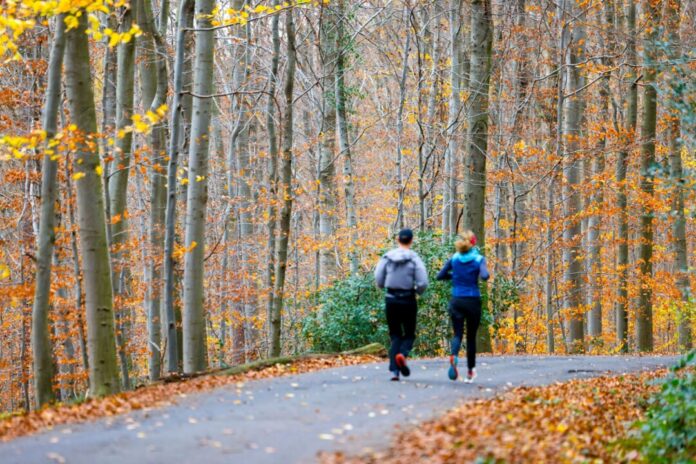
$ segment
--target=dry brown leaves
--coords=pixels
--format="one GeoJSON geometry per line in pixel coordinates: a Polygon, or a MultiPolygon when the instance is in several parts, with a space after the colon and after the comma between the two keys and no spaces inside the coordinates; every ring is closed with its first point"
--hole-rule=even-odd
{"type": "Polygon", "coordinates": [[[187,380],[168,383],[160,383],[151,385],[132,391],[97,399],[88,400],[80,404],[71,405],[63,404],[24,414],[10,417],[0,422],[0,441],[6,441],[59,425],[82,422],[103,417],[118,415],[146,408],[150,409],[169,405],[175,403],[177,398],[182,398],[189,394],[206,391],[227,385],[253,380],[293,375],[324,369],[380,361],[380,357],[369,355],[354,355],[346,356],[340,355],[330,357],[301,359],[288,364],[278,364],[258,370],[236,375],[206,375],[187,380]]]}
{"type": "Polygon", "coordinates": [[[356,457],[347,457],[340,453],[322,456],[321,461],[326,464],[369,463],[459,463],[472,462],[480,458],[482,462],[505,463],[553,462],[557,463],[616,462],[621,459],[613,454],[607,445],[625,434],[626,425],[641,417],[643,410],[640,403],[659,388],[648,383],[653,378],[666,375],[665,370],[614,377],[608,376],[584,380],[576,380],[544,387],[519,387],[491,399],[467,402],[443,416],[398,434],[391,448],[384,452],[356,457]]]}

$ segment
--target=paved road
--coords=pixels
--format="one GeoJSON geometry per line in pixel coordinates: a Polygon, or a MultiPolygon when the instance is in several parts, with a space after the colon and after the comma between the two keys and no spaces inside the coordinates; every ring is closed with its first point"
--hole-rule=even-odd
{"type": "Polygon", "coordinates": [[[180,399],[176,405],[165,408],[138,412],[84,424],[63,426],[50,431],[0,444],[0,462],[4,464],[56,462],[75,463],[276,463],[311,463],[319,451],[342,449],[353,453],[386,445],[398,424],[415,424],[451,408],[463,399],[487,396],[511,386],[547,384],[579,377],[599,375],[607,371],[618,373],[669,365],[675,360],[668,357],[480,357],[477,383],[451,382],[446,375],[447,362],[443,360],[419,360],[411,362],[412,376],[398,383],[389,382],[385,363],[345,367],[288,377],[250,382],[180,399]]]}

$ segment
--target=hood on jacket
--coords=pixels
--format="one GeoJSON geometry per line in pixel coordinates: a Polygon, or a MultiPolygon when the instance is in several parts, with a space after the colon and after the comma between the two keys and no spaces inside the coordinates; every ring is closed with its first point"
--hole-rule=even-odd
{"type": "Polygon", "coordinates": [[[479,251],[478,248],[474,247],[465,253],[458,253],[460,252],[455,253],[452,259],[457,260],[463,263],[467,263],[475,260],[477,262],[481,260],[482,256],[479,251]]]}
{"type": "Polygon", "coordinates": [[[391,250],[384,255],[386,259],[390,261],[395,263],[399,263],[411,260],[417,255],[411,249],[396,248],[391,250]]]}

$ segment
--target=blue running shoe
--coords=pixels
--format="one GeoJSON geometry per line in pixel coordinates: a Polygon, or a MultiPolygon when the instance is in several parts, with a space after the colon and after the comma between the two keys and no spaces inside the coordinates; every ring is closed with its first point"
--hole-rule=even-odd
{"type": "Polygon", "coordinates": [[[458,371],[457,367],[458,361],[458,357],[451,354],[450,359],[450,366],[448,371],[448,375],[450,379],[450,380],[455,381],[458,377],[458,371]]]}

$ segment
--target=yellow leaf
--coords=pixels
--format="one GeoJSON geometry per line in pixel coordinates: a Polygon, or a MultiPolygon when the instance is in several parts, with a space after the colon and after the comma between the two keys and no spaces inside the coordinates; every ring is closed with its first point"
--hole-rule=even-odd
{"type": "Polygon", "coordinates": [[[98,176],[102,176],[103,172],[103,169],[101,165],[100,165],[95,168],[95,171],[98,176]]]}
{"type": "Polygon", "coordinates": [[[84,172],[79,172],[74,174],[73,173],[72,179],[77,181],[78,180],[86,176],[84,172]]]}

